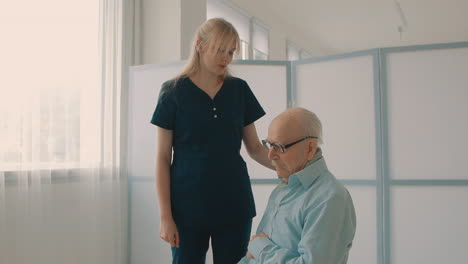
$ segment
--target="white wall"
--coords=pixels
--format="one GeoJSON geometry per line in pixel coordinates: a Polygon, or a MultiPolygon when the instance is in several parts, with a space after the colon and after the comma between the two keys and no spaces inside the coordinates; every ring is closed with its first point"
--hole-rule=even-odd
{"type": "MultiPolygon", "coordinates": [[[[141,60],[142,64],[162,63],[176,61],[187,58],[189,54],[190,44],[194,33],[196,29],[206,18],[206,0],[142,0],[142,58],[141,60]]],[[[327,52],[324,48],[319,46],[316,41],[312,42],[308,40],[292,27],[288,25],[270,12],[267,7],[260,5],[255,1],[243,0],[232,0],[231,2],[250,15],[256,17],[270,28],[270,60],[286,60],[286,40],[288,39],[292,41],[302,48],[306,49],[311,55],[320,55],[327,52]]]]}
{"type": "Polygon", "coordinates": [[[206,0],[142,0],[141,5],[141,57],[142,64],[160,63],[176,61],[188,58],[193,34],[198,26],[206,19],[206,0]]]}
{"type": "Polygon", "coordinates": [[[141,13],[142,18],[141,21],[141,51],[141,63],[146,64],[158,62],[179,61],[181,57],[180,49],[181,51],[181,4],[180,0],[142,0],[141,7],[142,8],[141,13]]]}
{"type": "Polygon", "coordinates": [[[231,2],[249,14],[256,17],[269,27],[270,31],[270,60],[287,60],[286,47],[286,40],[290,40],[300,47],[308,51],[309,54],[314,55],[321,55],[328,52],[325,48],[319,45],[317,40],[309,40],[304,36],[293,26],[288,24],[269,10],[268,6],[263,5],[256,1],[246,0],[231,0],[231,2]]]}
{"type": "Polygon", "coordinates": [[[180,36],[181,42],[180,49],[181,59],[185,60],[189,57],[192,40],[194,34],[199,25],[203,23],[206,19],[206,0],[181,0],[181,25],[180,36]]]}

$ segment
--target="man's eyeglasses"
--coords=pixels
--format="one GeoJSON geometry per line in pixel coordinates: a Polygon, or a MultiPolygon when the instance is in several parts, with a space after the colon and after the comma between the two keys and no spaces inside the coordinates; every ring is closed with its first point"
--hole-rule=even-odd
{"type": "Polygon", "coordinates": [[[262,140],[262,143],[265,148],[269,149],[269,150],[273,148],[275,151],[283,153],[287,150],[286,149],[306,139],[313,138],[319,138],[317,137],[311,136],[307,136],[291,143],[284,145],[278,142],[270,142],[266,140],[262,140]]]}

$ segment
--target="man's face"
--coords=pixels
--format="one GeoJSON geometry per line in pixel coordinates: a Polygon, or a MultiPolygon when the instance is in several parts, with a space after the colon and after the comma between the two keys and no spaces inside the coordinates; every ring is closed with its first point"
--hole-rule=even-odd
{"type": "MultiPolygon", "coordinates": [[[[268,157],[272,162],[275,167],[278,177],[282,179],[283,181],[288,182],[289,176],[303,169],[305,166],[308,160],[312,159],[316,149],[311,149],[311,146],[316,144],[311,144],[311,139],[307,139],[293,145],[286,149],[284,153],[281,153],[278,149],[272,148],[269,151],[268,157]]],[[[309,135],[305,135],[300,131],[302,130],[297,122],[283,115],[276,118],[271,124],[269,128],[267,141],[271,143],[281,143],[282,145],[286,145],[309,135]]]]}

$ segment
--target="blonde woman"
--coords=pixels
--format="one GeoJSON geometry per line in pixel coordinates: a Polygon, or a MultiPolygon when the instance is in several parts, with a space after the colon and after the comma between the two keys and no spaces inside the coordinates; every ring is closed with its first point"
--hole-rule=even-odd
{"type": "Polygon", "coordinates": [[[156,161],[156,188],[158,196],[160,213],[160,237],[172,246],[173,263],[204,263],[210,240],[212,245],[214,264],[223,264],[236,263],[246,254],[251,230],[252,219],[256,214],[252,191],[246,165],[239,152],[243,141],[249,154],[253,159],[267,167],[272,168],[267,156],[267,150],[263,148],[258,138],[254,122],[262,117],[265,113],[246,82],[229,74],[228,67],[239,48],[239,36],[235,28],[224,19],[215,18],[206,21],[198,29],[195,35],[190,57],[184,69],[179,75],[163,84],[151,123],[157,126],[158,143],[156,161]]]}

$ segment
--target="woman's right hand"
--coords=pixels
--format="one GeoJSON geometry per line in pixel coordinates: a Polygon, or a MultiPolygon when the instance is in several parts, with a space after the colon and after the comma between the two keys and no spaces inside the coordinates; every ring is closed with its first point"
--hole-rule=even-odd
{"type": "Polygon", "coordinates": [[[175,223],[172,217],[168,217],[164,218],[165,217],[161,218],[160,229],[160,238],[169,243],[170,243],[171,247],[179,247],[179,242],[180,242],[179,238],[179,234],[175,223]]]}

